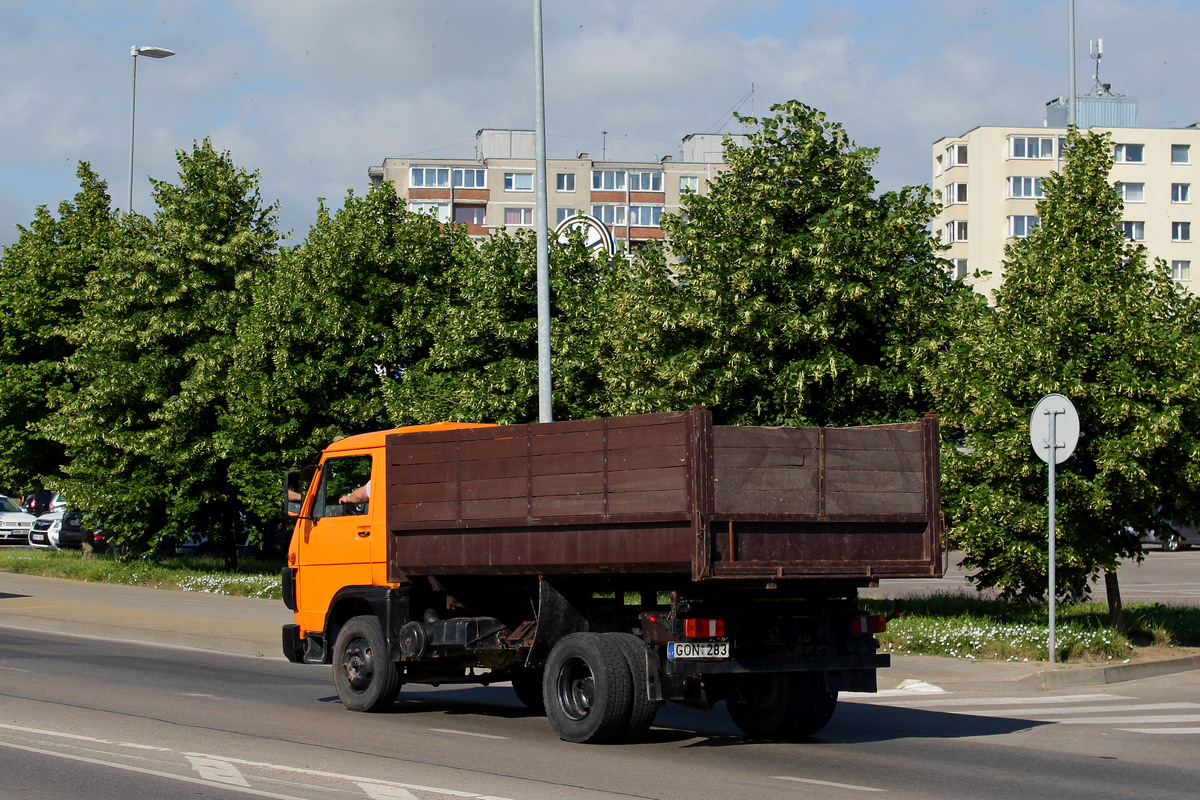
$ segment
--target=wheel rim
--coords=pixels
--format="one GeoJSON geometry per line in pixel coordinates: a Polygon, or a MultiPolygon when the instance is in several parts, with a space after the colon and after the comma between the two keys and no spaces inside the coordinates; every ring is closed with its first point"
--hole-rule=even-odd
{"type": "Polygon", "coordinates": [[[595,678],[587,663],[580,659],[572,659],[563,665],[558,674],[556,684],[560,707],[569,718],[576,721],[584,719],[591,713],[595,700],[595,678]]]}
{"type": "Polygon", "coordinates": [[[363,638],[354,638],[347,644],[342,665],[348,684],[352,689],[358,692],[365,691],[371,684],[374,674],[374,657],[369,643],[363,638]]]}

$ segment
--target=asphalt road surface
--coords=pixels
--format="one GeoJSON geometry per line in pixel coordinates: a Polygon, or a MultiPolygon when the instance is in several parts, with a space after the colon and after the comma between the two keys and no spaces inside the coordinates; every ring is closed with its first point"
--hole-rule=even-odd
{"type": "Polygon", "coordinates": [[[765,742],[741,738],[721,707],[707,714],[668,705],[644,742],[614,746],[567,745],[557,739],[544,719],[522,708],[509,688],[407,687],[390,713],[371,715],[346,712],[334,696],[328,668],[297,665],[282,661],[0,628],[0,798],[90,798],[224,798],[371,799],[508,798],[512,800],[651,798],[674,800],[717,798],[836,800],[875,797],[909,800],[1047,798],[1058,800],[1194,799],[1200,776],[1200,671],[1116,684],[1047,691],[1005,683],[994,692],[950,693],[928,685],[878,695],[843,697],[832,723],[816,738],[797,742],[765,742]]]}
{"type": "MultiPolygon", "coordinates": [[[[1160,551],[1156,546],[1150,546],[1141,565],[1133,561],[1122,562],[1118,572],[1121,595],[1123,603],[1162,603],[1172,605],[1200,606],[1200,548],[1171,552],[1160,551]]],[[[866,597],[898,597],[926,595],[937,592],[963,592],[974,595],[977,590],[968,582],[960,564],[963,554],[956,552],[948,554],[946,575],[940,579],[882,580],[878,588],[862,590],[860,594],[866,597]]],[[[1102,578],[1093,589],[1092,599],[1098,602],[1108,602],[1102,578]]]]}

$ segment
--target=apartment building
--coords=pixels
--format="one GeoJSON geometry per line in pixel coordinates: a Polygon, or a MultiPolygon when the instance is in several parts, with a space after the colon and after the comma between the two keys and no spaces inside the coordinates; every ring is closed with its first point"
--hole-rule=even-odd
{"type": "MultiPolygon", "coordinates": [[[[1049,104],[1045,127],[977,127],[960,136],[942,138],[932,145],[932,187],[941,194],[943,209],[932,224],[949,248],[945,256],[953,263],[956,274],[990,297],[1003,280],[1004,246],[1014,238],[1026,236],[1039,222],[1036,209],[1044,177],[1062,169],[1066,129],[1065,104],[1060,100],[1049,104]],[[972,276],[976,270],[988,270],[992,275],[975,280],[972,276]]],[[[1112,133],[1115,163],[1110,176],[1124,200],[1122,227],[1130,239],[1145,244],[1150,259],[1161,258],[1169,264],[1174,278],[1187,287],[1200,286],[1200,251],[1193,237],[1192,223],[1197,223],[1196,236],[1200,240],[1200,214],[1196,213],[1190,186],[1200,186],[1200,124],[1182,128],[1137,128],[1137,103],[1126,98],[1080,97],[1076,117],[1080,128],[1112,133]]]]}
{"type": "MultiPolygon", "coordinates": [[[[547,159],[547,203],[550,229],[579,214],[589,215],[606,225],[614,241],[628,250],[645,241],[664,238],[659,222],[663,212],[678,213],[681,199],[688,192],[706,193],[709,182],[723,169],[723,134],[692,134],[682,139],[682,158],[678,161],[669,155],[656,162],[624,162],[594,161],[585,152],[572,159],[547,159]]],[[[533,227],[536,201],[535,189],[534,131],[523,130],[480,129],[476,134],[476,152],[472,159],[386,158],[381,166],[369,168],[369,178],[375,186],[389,180],[414,211],[432,214],[440,220],[465,224],[472,236],[483,236],[499,228],[533,227]]],[[[740,145],[747,143],[744,135],[733,135],[740,145]]]]}

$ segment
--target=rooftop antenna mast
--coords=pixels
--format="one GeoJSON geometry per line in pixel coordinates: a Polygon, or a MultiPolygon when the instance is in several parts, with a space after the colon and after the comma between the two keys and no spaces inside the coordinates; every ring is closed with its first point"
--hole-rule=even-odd
{"type": "Polygon", "coordinates": [[[1094,82],[1093,91],[1094,95],[1111,95],[1111,84],[1102,84],[1100,78],[1100,67],[1103,51],[1103,38],[1090,41],[1090,56],[1095,62],[1093,77],[1094,82]]]}

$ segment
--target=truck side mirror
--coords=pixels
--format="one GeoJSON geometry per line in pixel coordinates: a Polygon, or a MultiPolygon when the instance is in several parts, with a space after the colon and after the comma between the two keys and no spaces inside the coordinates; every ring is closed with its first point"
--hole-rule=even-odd
{"type": "Polygon", "coordinates": [[[301,518],[305,499],[308,488],[315,483],[320,471],[319,466],[308,466],[298,470],[285,473],[283,500],[285,514],[290,518],[301,518]]]}

